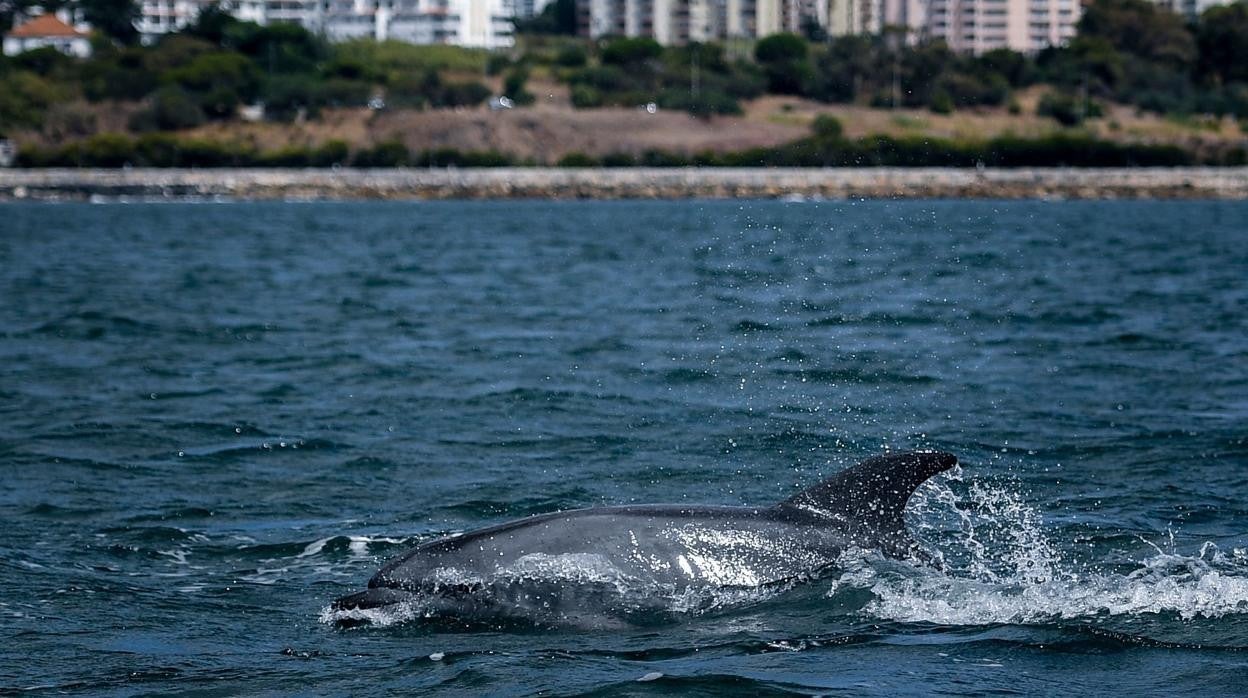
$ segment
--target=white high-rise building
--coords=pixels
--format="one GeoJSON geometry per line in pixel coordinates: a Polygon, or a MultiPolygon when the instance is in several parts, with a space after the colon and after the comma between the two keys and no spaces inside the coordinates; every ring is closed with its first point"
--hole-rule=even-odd
{"type": "Polygon", "coordinates": [[[203,8],[210,3],[205,0],[143,0],[139,5],[139,16],[134,24],[145,44],[161,35],[179,31],[195,20],[203,8]]]}
{"type": "Polygon", "coordinates": [[[882,17],[883,3],[878,0],[828,0],[820,5],[820,9],[826,8],[822,14],[827,18],[821,23],[830,36],[841,36],[879,33],[882,27],[882,17]]]}
{"type": "Polygon", "coordinates": [[[928,37],[942,39],[953,51],[977,54],[1001,48],[1027,53],[1034,53],[1048,47],[1064,45],[1074,36],[1081,11],[1079,0],[929,0],[926,30],[928,37]]]}
{"type": "Polygon", "coordinates": [[[310,30],[318,33],[322,31],[324,14],[322,0],[263,0],[263,16],[255,21],[260,24],[283,22],[298,24],[310,30]]]}
{"type": "MultiPolygon", "coordinates": [[[[380,41],[390,39],[421,44],[449,44],[486,48],[508,47],[514,45],[513,20],[539,14],[551,0],[229,0],[221,6],[240,20],[255,22],[262,25],[282,22],[295,23],[334,42],[368,37],[380,41]]],[[[142,0],[136,26],[147,44],[162,35],[178,31],[195,21],[199,14],[213,0],[142,0]]]]}
{"type": "Polygon", "coordinates": [[[579,0],[580,34],[593,38],[605,36],[649,37],[664,45],[670,45],[735,38],[755,38],[786,31],[799,31],[803,0],[579,0]]]}
{"type": "MultiPolygon", "coordinates": [[[[1081,12],[1080,0],[580,0],[580,33],[593,38],[604,36],[650,37],[665,45],[743,37],[758,38],[781,32],[802,32],[813,22],[833,37],[899,31],[910,44],[926,38],[943,39],[953,51],[978,54],[1001,47],[1030,54],[1051,46],[1065,45],[1074,35],[1081,12]]],[[[1175,2],[1218,2],[1224,0],[1164,0],[1175,2]]]]}
{"type": "MultiPolygon", "coordinates": [[[[143,43],[150,43],[163,34],[179,31],[195,21],[203,9],[213,4],[213,0],[143,0],[138,5],[139,12],[135,24],[143,43]]],[[[220,3],[222,7],[240,20],[265,23],[267,15],[266,8],[266,0],[228,0],[220,3]]]]}

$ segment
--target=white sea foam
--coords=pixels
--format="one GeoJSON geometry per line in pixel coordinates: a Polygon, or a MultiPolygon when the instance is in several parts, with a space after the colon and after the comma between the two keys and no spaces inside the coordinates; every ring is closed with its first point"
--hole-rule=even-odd
{"type": "Polygon", "coordinates": [[[364,609],[339,610],[326,605],[321,611],[319,621],[324,624],[355,623],[364,623],[374,626],[383,627],[400,624],[432,616],[432,610],[417,598],[411,601],[398,603],[376,608],[364,609]]]}
{"type": "Polygon", "coordinates": [[[873,617],[897,621],[965,625],[1005,623],[1039,623],[1053,620],[1148,614],[1173,614],[1186,619],[1248,613],[1248,552],[1236,548],[1228,555],[1209,542],[1189,556],[1153,545],[1155,552],[1136,563],[1135,569],[1123,573],[1120,563],[1110,570],[1093,565],[1079,565],[1064,559],[1043,528],[1040,515],[1011,488],[982,482],[970,482],[959,497],[947,483],[934,483],[923,488],[912,508],[919,521],[914,527],[918,538],[940,546],[933,554],[942,570],[917,565],[901,572],[870,554],[847,555],[840,575],[833,581],[829,596],[848,588],[869,590],[873,598],[860,612],[873,617]]]}

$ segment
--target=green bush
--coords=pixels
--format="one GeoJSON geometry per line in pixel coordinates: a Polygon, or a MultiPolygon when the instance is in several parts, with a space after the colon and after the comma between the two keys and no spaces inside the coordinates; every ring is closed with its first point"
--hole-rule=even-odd
{"type": "Polygon", "coordinates": [[[761,66],[767,79],[768,91],[777,94],[805,95],[815,80],[815,74],[809,59],[809,50],[806,41],[799,36],[792,34],[776,34],[760,40],[755,46],[755,57],[761,66]]]}
{"type": "Polygon", "coordinates": [[[345,165],[348,161],[350,153],[348,144],[341,140],[330,140],[309,152],[308,164],[313,167],[324,167],[345,165]]]}
{"type": "Polygon", "coordinates": [[[336,59],[350,59],[372,67],[381,74],[390,76],[424,72],[428,70],[480,74],[485,71],[488,58],[491,54],[486,50],[465,48],[452,45],[419,45],[393,40],[379,42],[369,39],[356,39],[332,45],[332,52],[336,59]]]}
{"type": "Polygon", "coordinates": [[[152,97],[150,106],[133,114],[129,122],[130,131],[141,132],[178,130],[196,127],[204,123],[205,117],[200,105],[184,90],[176,86],[166,86],[157,91],[152,97]]]}
{"type": "MultiPolygon", "coordinates": [[[[620,153],[606,155],[599,161],[579,153],[569,153],[557,163],[563,167],[604,167],[763,166],[823,167],[832,166],[923,166],[970,167],[980,163],[1000,167],[1074,166],[1081,167],[1128,167],[1179,166],[1197,164],[1242,166],[1248,159],[1248,150],[1241,146],[1213,151],[1199,157],[1176,146],[1113,143],[1086,136],[1057,135],[1038,139],[1002,137],[980,142],[960,142],[938,139],[874,136],[854,141],[814,136],[781,146],[722,153],[703,152],[696,155],[650,150],[638,158],[620,153]]],[[[103,134],[55,148],[21,147],[17,162],[22,167],[117,167],[127,164],[161,167],[329,166],[347,162],[346,144],[332,141],[314,149],[298,147],[260,153],[247,144],[181,138],[159,132],[135,140],[116,134],[103,134]]],[[[359,152],[351,163],[363,167],[403,164],[432,167],[497,167],[517,164],[511,157],[492,151],[464,152],[452,149],[431,150],[411,158],[401,143],[389,142],[359,152]]]]}
{"type": "Polygon", "coordinates": [[[564,156],[558,161],[557,166],[567,168],[581,168],[594,167],[599,164],[597,160],[590,156],[580,152],[570,152],[564,156]]]}
{"type": "Polygon", "coordinates": [[[570,96],[572,105],[577,108],[593,108],[603,106],[604,100],[601,92],[593,87],[583,84],[577,84],[572,87],[570,96]]]}
{"type": "Polygon", "coordinates": [[[643,153],[638,162],[639,165],[647,167],[683,167],[691,165],[690,160],[685,154],[654,150],[648,150],[643,153]]]}
{"type": "Polygon", "coordinates": [[[781,33],[768,36],[758,41],[754,49],[755,58],[761,63],[771,63],[785,61],[801,61],[807,59],[809,52],[808,42],[800,36],[788,33],[781,33]]]}
{"type": "Polygon", "coordinates": [[[0,77],[0,123],[7,127],[37,127],[42,122],[49,107],[67,97],[60,86],[28,71],[19,70],[10,72],[0,77]]]}
{"type": "Polygon", "coordinates": [[[357,152],[352,160],[352,166],[366,168],[397,167],[408,165],[409,160],[409,151],[403,143],[398,141],[386,141],[377,144],[371,148],[363,149],[357,152]]]}
{"type": "Polygon", "coordinates": [[[635,66],[659,58],[663,52],[662,46],[655,40],[648,38],[616,38],[608,41],[602,50],[601,60],[604,65],[627,66],[635,66]]]}
{"type": "Polygon", "coordinates": [[[950,94],[942,88],[938,88],[930,94],[928,105],[929,109],[934,113],[941,114],[951,114],[954,110],[954,101],[950,94]]]}
{"type": "Polygon", "coordinates": [[[238,105],[255,99],[260,89],[260,75],[254,64],[246,57],[237,53],[216,51],[198,56],[190,64],[167,71],[162,76],[162,80],[179,86],[193,94],[207,116],[220,119],[232,117],[238,105]]]}
{"type": "Polygon", "coordinates": [[[696,116],[707,117],[714,115],[736,115],[742,113],[741,106],[735,98],[719,90],[704,89],[695,94],[686,87],[667,89],[661,92],[656,99],[657,105],[665,109],[684,111],[696,116]]]}
{"type": "Polygon", "coordinates": [[[587,64],[588,60],[588,55],[584,47],[578,44],[568,44],[561,47],[555,58],[555,63],[560,66],[571,68],[578,68],[587,64]]]}
{"type": "Polygon", "coordinates": [[[1036,110],[1037,116],[1050,116],[1064,126],[1075,126],[1083,122],[1084,118],[1096,118],[1102,116],[1103,112],[1099,104],[1091,100],[1080,99],[1072,95],[1061,93],[1047,93],[1038,102],[1036,110]]]}
{"type": "Polygon", "coordinates": [[[453,107],[460,106],[475,106],[479,105],[488,99],[491,93],[488,87],[478,82],[452,82],[444,85],[440,94],[434,102],[435,106],[453,107]]]}
{"type": "Polygon", "coordinates": [[[506,166],[514,164],[511,158],[495,151],[476,151],[464,152],[449,148],[444,148],[425,152],[413,159],[413,165],[420,167],[491,167],[506,166]]]}
{"type": "Polygon", "coordinates": [[[355,80],[341,79],[330,79],[322,82],[313,94],[314,100],[313,105],[317,107],[358,107],[366,105],[372,97],[373,87],[368,83],[355,80]]]}
{"type": "Polygon", "coordinates": [[[133,163],[135,152],[135,142],[127,136],[111,133],[104,133],[90,137],[78,143],[77,161],[82,166],[111,168],[133,163]]]}
{"type": "Polygon", "coordinates": [[[843,135],[843,127],[841,121],[834,116],[826,114],[820,114],[812,121],[811,128],[813,134],[816,138],[823,139],[840,139],[843,135]]]}
{"type": "Polygon", "coordinates": [[[152,133],[139,137],[135,143],[134,149],[136,165],[155,167],[177,167],[183,164],[181,153],[181,141],[173,134],[152,133]]]}
{"type": "Polygon", "coordinates": [[[632,154],[626,153],[611,153],[605,155],[601,158],[601,162],[604,167],[630,167],[636,165],[636,159],[632,154]]]}
{"type": "Polygon", "coordinates": [[[479,105],[489,97],[491,91],[479,82],[454,82],[446,83],[436,71],[429,70],[422,73],[410,75],[392,81],[387,92],[387,100],[390,105],[396,107],[412,107],[416,108],[470,106],[479,105]]]}
{"type": "Polygon", "coordinates": [[[253,165],[257,160],[257,154],[253,148],[245,145],[224,143],[202,139],[188,139],[179,141],[181,167],[243,167],[253,165]]]}
{"type": "Polygon", "coordinates": [[[11,60],[12,67],[19,70],[26,70],[44,77],[50,77],[55,72],[62,72],[73,64],[75,60],[49,45],[40,48],[29,50],[14,56],[11,60]]]}
{"type": "Polygon", "coordinates": [[[512,69],[504,79],[503,89],[504,94],[512,100],[515,104],[520,106],[532,104],[535,100],[535,96],[524,88],[529,76],[529,70],[521,64],[512,69]]]}
{"type": "Polygon", "coordinates": [[[487,59],[486,64],[485,71],[487,75],[492,76],[500,75],[506,70],[511,67],[512,63],[511,57],[504,53],[491,53],[487,59]]]}
{"type": "Polygon", "coordinates": [[[301,146],[289,146],[279,149],[260,153],[256,158],[256,165],[263,167],[290,168],[303,168],[311,166],[311,154],[308,148],[301,146]]]}

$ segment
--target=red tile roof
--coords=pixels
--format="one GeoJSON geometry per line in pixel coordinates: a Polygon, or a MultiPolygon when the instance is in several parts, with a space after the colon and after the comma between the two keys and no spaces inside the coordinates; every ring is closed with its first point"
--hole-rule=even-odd
{"type": "Polygon", "coordinates": [[[81,32],[66,24],[52,14],[44,14],[29,21],[13,29],[9,36],[19,38],[42,37],[86,37],[87,33],[81,32]]]}

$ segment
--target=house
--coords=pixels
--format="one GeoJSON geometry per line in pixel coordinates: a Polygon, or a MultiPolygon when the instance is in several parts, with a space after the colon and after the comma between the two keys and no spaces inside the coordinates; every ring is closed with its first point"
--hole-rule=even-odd
{"type": "Polygon", "coordinates": [[[51,47],[67,55],[84,58],[90,56],[92,51],[88,34],[67,24],[51,13],[41,15],[15,27],[3,40],[3,53],[9,57],[28,51],[45,47],[51,47]]]}

